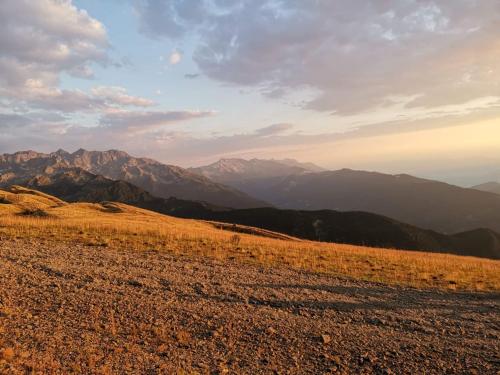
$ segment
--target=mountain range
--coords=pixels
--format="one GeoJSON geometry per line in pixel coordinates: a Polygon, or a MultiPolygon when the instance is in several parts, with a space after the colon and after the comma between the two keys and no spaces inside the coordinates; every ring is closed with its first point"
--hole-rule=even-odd
{"type": "Polygon", "coordinates": [[[175,198],[158,198],[128,182],[111,180],[91,173],[79,168],[73,168],[54,174],[36,176],[25,182],[24,186],[44,192],[70,202],[93,202],[114,201],[128,204],[177,217],[208,220],[255,227],[311,240],[390,248],[433,251],[500,259],[500,235],[490,230],[483,229],[466,232],[450,236],[408,225],[383,216],[364,212],[339,212],[330,210],[312,211],[284,210],[273,208],[241,209],[229,209],[212,205],[202,202],[188,201],[175,198]]]}
{"type": "Polygon", "coordinates": [[[382,215],[423,228],[445,233],[454,233],[481,228],[488,228],[500,232],[500,195],[474,189],[463,188],[441,182],[419,178],[404,174],[396,175],[343,169],[335,171],[312,172],[312,171],[254,178],[247,178],[247,173],[241,173],[240,178],[233,172],[232,179],[226,179],[226,184],[242,191],[256,198],[270,203],[277,208],[301,210],[317,210],[328,209],[340,211],[364,211],[382,215]]]}
{"type": "Polygon", "coordinates": [[[129,182],[143,189],[156,196],[163,198],[175,197],[190,200],[202,200],[217,205],[236,208],[252,208],[270,205],[236,189],[213,181],[207,178],[176,166],[164,164],[148,158],[135,158],[122,151],[113,150],[101,152],[81,150],[71,153],[61,150],[48,154],[29,151],[0,155],[0,187],[16,184],[21,185],[34,176],[43,175],[47,176],[73,168],[78,168],[114,180],[120,180],[129,182]]]}
{"type": "Polygon", "coordinates": [[[165,198],[158,198],[143,189],[125,181],[109,179],[105,177],[93,174],[80,168],[72,168],[49,175],[38,175],[24,182],[22,186],[40,191],[60,198],[68,202],[91,202],[98,203],[107,201],[123,203],[161,213],[179,217],[192,218],[203,216],[205,212],[215,212],[229,209],[204,202],[184,200],[173,197],[165,198]]]}

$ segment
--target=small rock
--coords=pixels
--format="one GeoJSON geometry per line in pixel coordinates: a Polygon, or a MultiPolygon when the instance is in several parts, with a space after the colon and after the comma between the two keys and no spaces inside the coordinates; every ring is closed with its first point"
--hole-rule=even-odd
{"type": "Polygon", "coordinates": [[[341,360],[340,356],[336,355],[335,355],[331,357],[330,356],[330,360],[336,364],[336,365],[340,365],[341,364],[341,360]]]}
{"type": "Polygon", "coordinates": [[[192,340],[191,334],[188,332],[183,330],[179,330],[176,334],[176,338],[179,344],[183,346],[188,346],[192,340]]]}
{"type": "Polygon", "coordinates": [[[323,344],[327,344],[331,342],[331,337],[328,335],[327,334],[323,334],[322,336],[321,334],[321,339],[323,343],[323,344]]]}
{"type": "Polygon", "coordinates": [[[276,334],[277,332],[273,327],[269,327],[267,330],[268,333],[271,334],[276,334]]]}
{"type": "Polygon", "coordinates": [[[133,279],[131,279],[127,281],[128,285],[135,287],[141,287],[142,285],[143,284],[138,281],[133,279]]]}
{"type": "Polygon", "coordinates": [[[8,362],[12,360],[14,357],[14,350],[11,348],[7,348],[0,351],[0,358],[8,362]]]}

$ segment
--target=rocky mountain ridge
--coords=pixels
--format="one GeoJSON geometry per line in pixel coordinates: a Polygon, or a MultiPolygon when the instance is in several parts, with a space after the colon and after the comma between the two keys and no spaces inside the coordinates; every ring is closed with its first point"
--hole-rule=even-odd
{"type": "Polygon", "coordinates": [[[164,198],[175,197],[190,200],[202,200],[217,205],[236,208],[250,208],[268,206],[265,202],[255,199],[235,189],[216,182],[177,166],[167,165],[148,158],[135,158],[125,152],[116,150],[102,151],[88,151],[81,149],[73,153],[62,150],[47,154],[29,151],[0,155],[0,186],[6,186],[14,184],[21,184],[36,175],[50,175],[73,168],[79,168],[94,174],[103,176],[110,179],[126,181],[138,186],[156,196],[164,198]]]}
{"type": "Polygon", "coordinates": [[[225,183],[243,183],[248,180],[273,177],[324,171],[324,169],[311,163],[302,163],[292,159],[287,159],[279,160],[273,159],[269,160],[257,159],[256,158],[248,160],[237,158],[230,158],[226,159],[222,159],[210,165],[188,169],[193,172],[211,179],[218,182],[225,183]]]}

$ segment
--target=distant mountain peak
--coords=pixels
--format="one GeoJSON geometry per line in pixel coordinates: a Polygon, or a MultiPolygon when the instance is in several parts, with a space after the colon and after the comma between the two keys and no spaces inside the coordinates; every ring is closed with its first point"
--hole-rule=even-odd
{"type": "Polygon", "coordinates": [[[299,162],[294,159],[285,159],[281,160],[273,159],[268,160],[264,159],[253,158],[248,160],[240,158],[223,158],[211,164],[205,166],[194,168],[190,168],[190,171],[222,183],[226,183],[230,181],[254,179],[274,177],[283,177],[296,174],[324,171],[323,169],[311,163],[303,163],[299,162]]]}
{"type": "Polygon", "coordinates": [[[87,153],[88,151],[82,148],[79,148],[79,149],[75,151],[72,155],[81,155],[87,153]]]}
{"type": "Polygon", "coordinates": [[[309,162],[302,162],[295,160],[297,159],[290,158],[287,158],[283,159],[272,159],[280,163],[285,164],[289,166],[296,166],[302,168],[303,168],[309,172],[320,172],[325,171],[327,170],[313,163],[309,162]]]}

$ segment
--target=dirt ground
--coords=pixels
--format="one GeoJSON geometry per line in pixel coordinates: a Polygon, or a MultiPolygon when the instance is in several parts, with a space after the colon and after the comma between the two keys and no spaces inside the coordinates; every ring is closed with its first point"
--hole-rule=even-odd
{"type": "Polygon", "coordinates": [[[0,245],[0,359],[0,373],[87,374],[321,374],[325,373],[370,374],[500,374],[500,294],[491,294],[432,291],[390,286],[280,268],[267,268],[201,258],[192,259],[154,251],[144,252],[23,241],[1,240],[0,245]]]}

